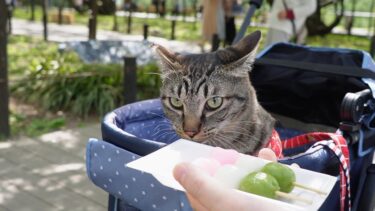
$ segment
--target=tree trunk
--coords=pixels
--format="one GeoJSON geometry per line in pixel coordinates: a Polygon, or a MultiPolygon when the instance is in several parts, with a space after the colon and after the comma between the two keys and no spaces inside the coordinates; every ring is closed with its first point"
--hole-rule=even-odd
{"type": "Polygon", "coordinates": [[[30,4],[31,8],[31,15],[30,19],[31,21],[35,21],[35,0],[31,0],[30,4]]]}
{"type": "Polygon", "coordinates": [[[43,27],[44,40],[47,41],[48,39],[48,0],[43,0],[42,4],[43,14],[43,27]]]}
{"type": "Polygon", "coordinates": [[[95,40],[96,38],[96,33],[97,21],[97,17],[98,7],[97,0],[90,0],[90,6],[89,29],[89,40],[95,40]]]}
{"type": "Polygon", "coordinates": [[[63,5],[62,4],[64,3],[60,3],[60,5],[58,7],[58,24],[61,25],[63,24],[63,5]]]}
{"type": "MultiPolygon", "coordinates": [[[[0,137],[10,137],[9,114],[9,93],[8,89],[7,62],[7,34],[6,30],[7,20],[7,15],[0,15],[0,137]]],[[[5,0],[0,0],[0,14],[7,14],[7,8],[5,0]]]]}
{"type": "Polygon", "coordinates": [[[113,14],[113,21],[114,21],[112,30],[114,31],[118,31],[118,21],[116,13],[116,9],[113,14]]]}
{"type": "Polygon", "coordinates": [[[8,17],[7,26],[7,33],[9,36],[12,32],[12,13],[14,8],[13,6],[9,4],[7,8],[8,11],[6,16],[8,17]]]}

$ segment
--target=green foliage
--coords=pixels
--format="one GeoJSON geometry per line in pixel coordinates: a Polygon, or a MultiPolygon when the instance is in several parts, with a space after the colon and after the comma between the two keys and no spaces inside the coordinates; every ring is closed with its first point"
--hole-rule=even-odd
{"type": "Polygon", "coordinates": [[[65,117],[38,117],[30,118],[23,114],[19,114],[12,112],[11,111],[10,117],[10,121],[12,132],[11,130],[11,134],[31,136],[30,137],[41,135],[47,132],[60,129],[66,125],[66,121],[65,117]]]}
{"type": "MultiPolygon", "coordinates": [[[[86,117],[91,114],[102,115],[110,111],[119,106],[123,103],[123,74],[122,65],[114,64],[83,64],[77,55],[73,52],[58,53],[56,44],[52,43],[38,42],[39,44],[34,43],[32,39],[24,37],[15,37],[10,43],[10,56],[13,61],[10,68],[10,74],[12,79],[11,88],[12,95],[23,101],[36,105],[46,111],[50,111],[54,112],[61,111],[67,112],[79,117],[86,117]],[[25,53],[28,49],[29,53],[25,53]]],[[[158,73],[158,66],[155,64],[151,64],[141,67],[137,70],[138,78],[138,100],[153,98],[159,96],[160,79],[158,73]]]]}
{"type": "Polygon", "coordinates": [[[27,77],[23,80],[19,81],[12,86],[12,92],[19,98],[27,102],[39,104],[43,109],[56,112],[61,110],[70,112],[81,117],[86,117],[91,113],[104,114],[112,109],[121,102],[121,87],[117,85],[121,82],[120,69],[122,68],[118,65],[87,65],[74,63],[75,58],[65,54],[57,57],[49,56],[40,61],[33,61],[30,65],[29,71],[26,72],[27,77]]]}
{"type": "MultiPolygon", "coordinates": [[[[20,81],[12,87],[12,93],[22,100],[27,102],[39,104],[44,110],[53,111],[69,111],[73,114],[82,117],[86,117],[90,114],[96,114],[103,115],[117,107],[123,102],[122,69],[121,65],[83,65],[74,70],[64,65],[68,63],[63,56],[56,60],[48,58],[40,63],[31,65],[31,71],[27,73],[27,78],[20,81]]],[[[159,76],[155,74],[158,70],[156,65],[149,65],[140,68],[138,71],[138,99],[145,99],[157,97],[159,92],[160,82],[159,76]]]]}
{"type": "MultiPolygon", "coordinates": [[[[8,54],[10,79],[18,78],[24,75],[25,71],[29,70],[30,63],[38,63],[46,57],[58,57],[58,50],[57,52],[58,47],[56,44],[43,42],[40,38],[31,37],[25,36],[9,36],[8,54]]],[[[74,54],[69,54],[69,59],[75,62],[79,61],[78,55],[74,54]]]]}
{"type": "Polygon", "coordinates": [[[161,84],[161,80],[159,76],[160,72],[158,66],[155,64],[150,64],[139,68],[137,74],[137,99],[147,99],[154,98],[159,96],[159,91],[161,84]]]}
{"type": "Polygon", "coordinates": [[[311,46],[320,46],[336,48],[342,48],[355,49],[360,50],[369,51],[370,44],[370,40],[366,37],[351,36],[345,35],[331,34],[327,34],[329,35],[322,36],[318,36],[308,37],[307,39],[307,43],[311,46]]]}

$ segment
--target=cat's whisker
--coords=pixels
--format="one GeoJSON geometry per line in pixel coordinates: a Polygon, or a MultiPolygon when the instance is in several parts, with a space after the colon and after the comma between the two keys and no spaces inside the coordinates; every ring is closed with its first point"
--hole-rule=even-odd
{"type": "Polygon", "coordinates": [[[149,112],[149,114],[156,115],[154,116],[161,117],[163,119],[169,121],[167,122],[171,122],[170,119],[167,118],[163,115],[157,114],[159,113],[149,112]]]}
{"type": "Polygon", "coordinates": [[[162,73],[154,72],[145,73],[148,75],[157,75],[162,76],[163,74],[162,73]]]}
{"type": "MultiPolygon", "coordinates": [[[[216,137],[220,137],[222,140],[224,137],[225,141],[225,142],[228,147],[228,148],[237,149],[247,149],[249,147],[249,143],[247,142],[241,142],[237,140],[233,140],[228,137],[230,137],[234,138],[231,136],[226,136],[224,132],[223,134],[217,134],[216,137]],[[231,141],[226,141],[229,140],[231,141]]],[[[254,140],[255,138],[255,141],[259,141],[259,139],[255,137],[246,134],[242,134],[246,138],[254,140]]],[[[238,133],[238,131],[230,131],[233,133],[237,133],[241,135],[241,133],[238,133]]],[[[239,150],[237,151],[241,151],[243,150],[239,150]]]]}
{"type": "Polygon", "coordinates": [[[157,130],[160,129],[162,127],[166,127],[170,128],[170,124],[164,123],[166,124],[160,124],[153,129],[157,130]]]}
{"type": "MultiPolygon", "coordinates": [[[[175,134],[174,131],[167,131],[165,132],[164,132],[156,136],[156,139],[163,138],[161,137],[165,138],[165,137],[170,135],[175,134]]],[[[171,138],[171,137],[169,138],[170,140],[171,138]]],[[[173,135],[172,137],[173,138],[173,135]]]]}
{"type": "Polygon", "coordinates": [[[162,74],[161,73],[161,78],[164,84],[165,79],[166,80],[172,80],[172,79],[170,75],[162,74]]]}
{"type": "Polygon", "coordinates": [[[159,129],[155,132],[157,133],[165,131],[175,131],[173,129],[169,128],[162,128],[164,129],[159,129]]]}
{"type": "Polygon", "coordinates": [[[175,140],[182,138],[180,136],[175,133],[174,132],[174,136],[171,136],[169,140],[167,141],[170,142],[175,139],[177,139],[175,140]]]}
{"type": "Polygon", "coordinates": [[[243,133],[251,136],[252,135],[254,134],[250,131],[249,132],[249,128],[245,128],[240,126],[235,126],[237,127],[227,127],[222,129],[221,132],[229,132],[234,131],[243,133]]]}
{"type": "Polygon", "coordinates": [[[232,121],[231,124],[239,124],[248,123],[248,125],[260,125],[264,123],[253,121],[244,120],[242,121],[232,121]]]}
{"type": "Polygon", "coordinates": [[[174,131],[168,128],[167,129],[159,130],[152,134],[152,136],[156,136],[160,133],[167,132],[174,132],[174,131]]]}
{"type": "Polygon", "coordinates": [[[219,134],[216,134],[215,138],[214,136],[215,143],[215,145],[217,141],[219,143],[218,145],[223,148],[227,148],[230,147],[230,139],[227,138],[229,137],[223,136],[224,135],[217,133],[219,134]]]}
{"type": "Polygon", "coordinates": [[[233,133],[246,136],[246,137],[250,137],[254,135],[248,131],[247,132],[249,133],[245,133],[238,130],[224,130],[221,132],[226,133],[233,133]]]}
{"type": "Polygon", "coordinates": [[[159,122],[157,126],[155,128],[154,125],[150,124],[151,125],[145,125],[144,128],[151,128],[155,130],[159,129],[159,128],[164,126],[165,127],[170,127],[171,125],[170,123],[164,122],[159,122]]]}
{"type": "Polygon", "coordinates": [[[154,130],[152,130],[156,133],[154,134],[157,134],[164,131],[173,131],[173,129],[159,126],[159,127],[154,128],[154,130]]]}
{"type": "Polygon", "coordinates": [[[238,131],[242,131],[248,133],[250,132],[248,127],[244,128],[246,127],[236,126],[237,127],[231,126],[233,127],[227,127],[222,129],[221,131],[229,131],[233,130],[238,131]]]}

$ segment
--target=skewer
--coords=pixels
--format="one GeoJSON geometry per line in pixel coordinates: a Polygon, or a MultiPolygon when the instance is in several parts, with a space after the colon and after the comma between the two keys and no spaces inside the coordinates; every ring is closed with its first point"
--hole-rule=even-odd
{"type": "Polygon", "coordinates": [[[297,187],[311,191],[318,193],[318,194],[327,195],[327,193],[323,191],[316,189],[317,188],[308,187],[304,185],[294,182],[295,187],[297,187]]]}
{"type": "Polygon", "coordinates": [[[308,204],[312,204],[312,201],[308,199],[302,198],[298,196],[291,194],[283,193],[285,192],[276,191],[276,195],[280,197],[293,200],[298,201],[304,202],[304,203],[308,204]]]}

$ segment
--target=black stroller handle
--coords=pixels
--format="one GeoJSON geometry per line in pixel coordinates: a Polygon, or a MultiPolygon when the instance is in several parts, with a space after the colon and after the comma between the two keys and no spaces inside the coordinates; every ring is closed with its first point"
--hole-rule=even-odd
{"type": "Polygon", "coordinates": [[[253,15],[256,9],[260,8],[260,7],[262,4],[262,0],[250,0],[249,5],[250,3],[250,8],[249,8],[242,24],[240,29],[235,38],[232,44],[232,45],[236,44],[239,40],[243,38],[246,32],[247,28],[250,24],[251,20],[251,18],[253,15]]]}
{"type": "Polygon", "coordinates": [[[375,73],[368,69],[355,67],[351,67],[336,65],[326,64],[322,64],[307,62],[301,62],[297,61],[287,60],[268,58],[260,58],[256,60],[254,65],[270,65],[279,66],[301,70],[308,71],[333,74],[338,75],[342,75],[363,78],[370,78],[375,79],[375,73]]]}

